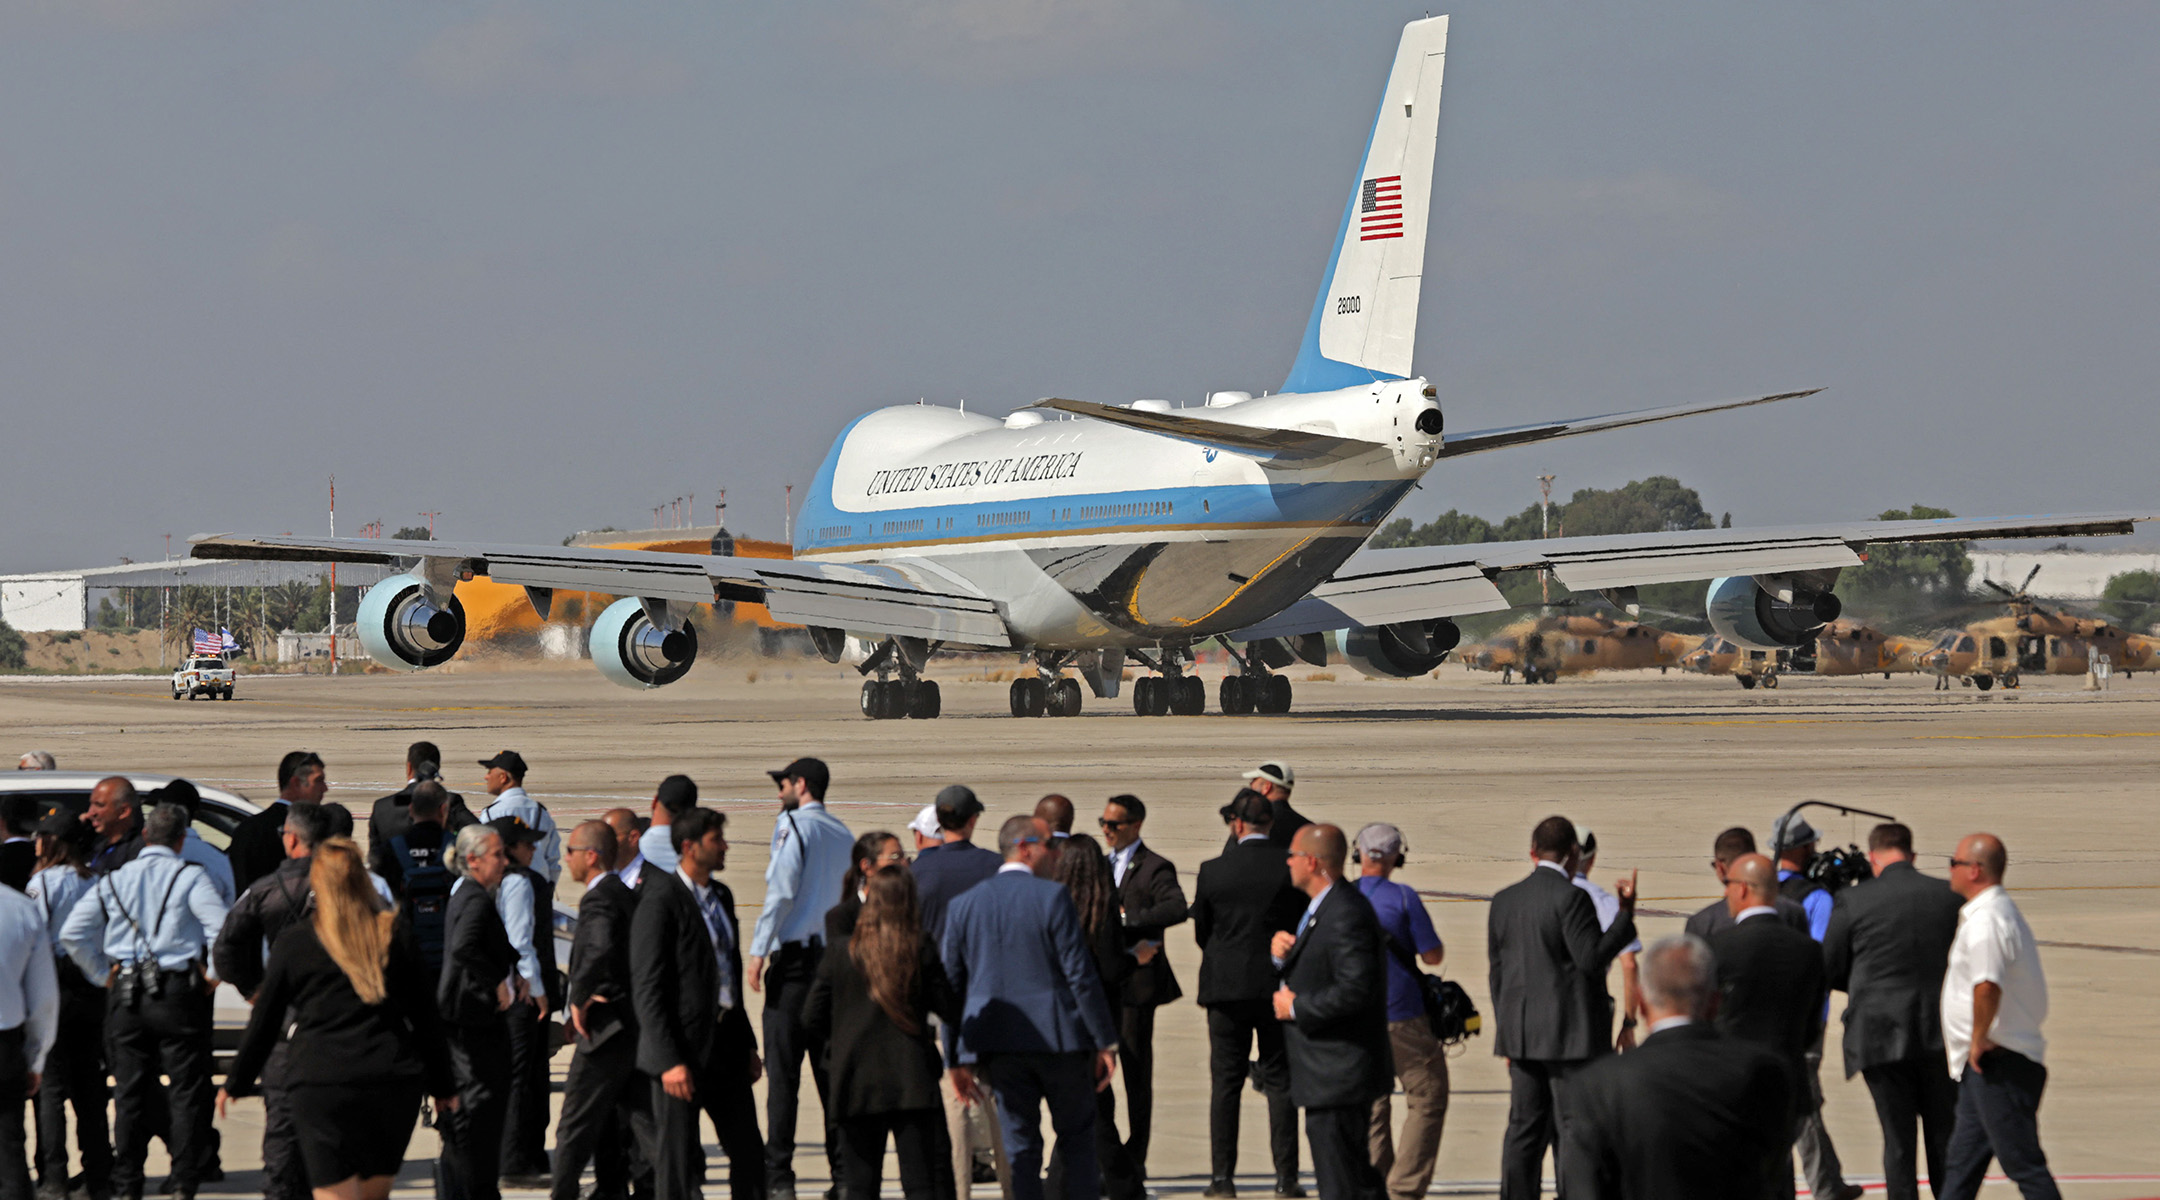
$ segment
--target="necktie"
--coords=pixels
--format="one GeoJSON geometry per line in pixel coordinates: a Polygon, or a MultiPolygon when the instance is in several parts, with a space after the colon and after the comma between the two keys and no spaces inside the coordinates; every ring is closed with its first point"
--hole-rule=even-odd
{"type": "Polygon", "coordinates": [[[698,890],[698,900],[714,948],[719,979],[718,1006],[723,1012],[735,1007],[735,989],[727,954],[729,937],[721,903],[716,891],[709,887],[698,890]]]}

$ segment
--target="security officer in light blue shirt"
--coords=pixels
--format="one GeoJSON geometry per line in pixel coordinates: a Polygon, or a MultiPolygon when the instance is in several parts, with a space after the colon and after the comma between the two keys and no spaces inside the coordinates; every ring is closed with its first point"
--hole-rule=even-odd
{"type": "Polygon", "coordinates": [[[12,887],[0,887],[0,1107],[0,1113],[13,1114],[0,1122],[0,1196],[28,1199],[32,1192],[21,1112],[38,1080],[55,1037],[59,1008],[58,985],[45,922],[39,905],[12,887]]]}
{"type": "Polygon", "coordinates": [[[107,988],[107,1041],[116,1088],[115,1193],[135,1199],[141,1195],[144,1161],[152,1131],[153,1099],[161,1071],[172,1078],[167,1094],[175,1197],[193,1199],[211,1139],[212,983],[205,970],[211,945],[228,912],[209,874],[179,855],[187,831],[188,813],[177,803],[153,809],[143,826],[144,849],[134,860],[100,880],[76,905],[63,927],[60,943],[87,978],[107,988]]]}
{"type": "MultiPolygon", "coordinates": [[[[235,877],[227,855],[210,844],[190,827],[179,852],[182,859],[199,865],[208,875],[228,908],[236,901],[237,894],[235,877]]],[[[199,790],[186,779],[177,779],[142,796],[144,803],[152,807],[168,803],[177,804],[188,813],[191,826],[200,804],[199,790]]]]}
{"type": "MultiPolygon", "coordinates": [[[[823,954],[824,916],[840,899],[843,880],[852,858],[853,835],[823,804],[830,773],[822,760],[803,758],[769,774],[778,786],[781,810],[775,825],[766,877],[766,898],[751,941],[746,973],[750,988],[767,992],[763,1018],[765,1064],[768,1083],[767,1177],[770,1200],[794,1200],[793,1156],[802,1059],[807,1054],[825,1112],[832,1113],[824,1051],[803,1025],[803,1012],[823,954]]],[[[837,1132],[829,1119],[824,1141],[833,1180],[841,1179],[837,1132]]]]}

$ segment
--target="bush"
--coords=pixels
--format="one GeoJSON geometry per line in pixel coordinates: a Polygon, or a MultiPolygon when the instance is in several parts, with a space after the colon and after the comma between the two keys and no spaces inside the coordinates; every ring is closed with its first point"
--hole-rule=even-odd
{"type": "Polygon", "coordinates": [[[27,665],[27,645],[23,636],[4,621],[0,619],[0,668],[11,669],[24,669],[27,665]]]}

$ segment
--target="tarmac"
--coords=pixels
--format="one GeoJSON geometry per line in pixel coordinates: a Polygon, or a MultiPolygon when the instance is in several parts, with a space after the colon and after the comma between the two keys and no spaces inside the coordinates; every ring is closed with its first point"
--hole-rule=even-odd
{"type": "MultiPolygon", "coordinates": [[[[1365,681],[1346,669],[1294,672],[1297,711],[1285,716],[1135,718],[1128,699],[1089,702],[1080,719],[1008,717],[1004,671],[940,662],[946,716],[936,722],[863,720],[854,670],[815,662],[718,659],[660,692],[623,692],[586,669],[454,664],[443,673],[244,678],[234,702],[174,703],[159,679],[0,680],[1,750],[51,749],[65,768],[167,770],[266,799],[280,754],[304,746],[327,759],[332,798],[363,815],[374,798],[401,785],[404,746],[423,737],[443,745],[450,785],[481,799],[479,758],[512,747],[532,764],[527,785],[564,826],[618,804],[643,809],[661,776],[687,772],[730,818],[729,880],[748,921],[760,899],[774,805],[765,770],[812,753],[832,766],[831,808],[854,829],[899,829],[945,783],[969,783],[989,805],[984,831],[1053,790],[1073,797],[1088,833],[1105,796],[1132,791],[1150,804],[1146,840],[1176,863],[1186,884],[1223,842],[1217,810],[1252,764],[1279,756],[1297,769],[1297,809],[1347,828],[1386,819],[1406,831],[1410,861],[1396,877],[1424,891],[1448,952],[1443,969],[1486,1007],[1485,898],[1526,873],[1529,828],[1556,812],[1598,831],[1600,883],[1639,871],[1644,936],[1664,936],[1716,895],[1709,845],[1720,828],[1745,823],[1765,839],[1771,819],[1796,801],[1818,798],[1894,814],[1914,828],[1923,870],[1940,875],[1959,836],[1984,828],[2007,842],[2010,887],[2041,941],[2052,1001],[2042,1138],[2065,1194],[2085,1200],[2160,1196],[2160,1003],[2160,865],[2151,800],[2160,726],[2160,680],[2116,678],[2108,691],[2083,691],[2084,679],[2030,678],[2019,690],[1931,692],[1928,678],[1787,679],[1778,691],[1741,691],[1731,680],[1643,672],[1524,687],[1448,666],[1437,680],[1365,681]]],[[[1207,1184],[1207,1062],[1202,1012],[1187,1000],[1160,1013],[1151,1188],[1163,1197],[1194,1196],[1207,1184]]],[[[1451,1063],[1453,1097],[1433,1194],[1494,1194],[1507,1076],[1487,1037],[1471,1040],[1451,1063]]],[[[1879,1132],[1864,1084],[1843,1078],[1835,1012],[1825,1056],[1826,1121],[1851,1181],[1880,1184],[1879,1132]]],[[[259,1102],[247,1100],[222,1124],[228,1180],[205,1194],[259,1194],[259,1102]]],[[[1240,1157],[1241,1190],[1271,1196],[1261,1097],[1248,1092],[1240,1157]]],[[[399,1194],[426,1193],[433,1137],[416,1134],[399,1194]]],[[[1827,844],[1862,840],[1872,820],[1810,811],[1827,844]]],[[[1167,953],[1189,993],[1199,960],[1187,926],[1172,930],[1167,953]]],[[[824,1188],[823,1155],[806,1143],[796,1158],[806,1199],[824,1188]]],[[[725,1195],[724,1164],[715,1147],[709,1195],[725,1195]]],[[[805,1139],[820,1126],[806,1098],[805,1139]]],[[[889,1156],[885,1192],[898,1195],[889,1156]]]]}

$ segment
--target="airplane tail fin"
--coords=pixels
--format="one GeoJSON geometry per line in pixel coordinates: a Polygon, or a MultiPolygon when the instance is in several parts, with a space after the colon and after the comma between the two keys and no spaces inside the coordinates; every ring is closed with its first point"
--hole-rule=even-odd
{"type": "Polygon", "coordinates": [[[1406,25],[1357,179],[1350,196],[1297,359],[1282,389],[1287,392],[1327,391],[1382,379],[1402,379],[1410,375],[1429,209],[1448,18],[1440,15],[1406,25]]]}

